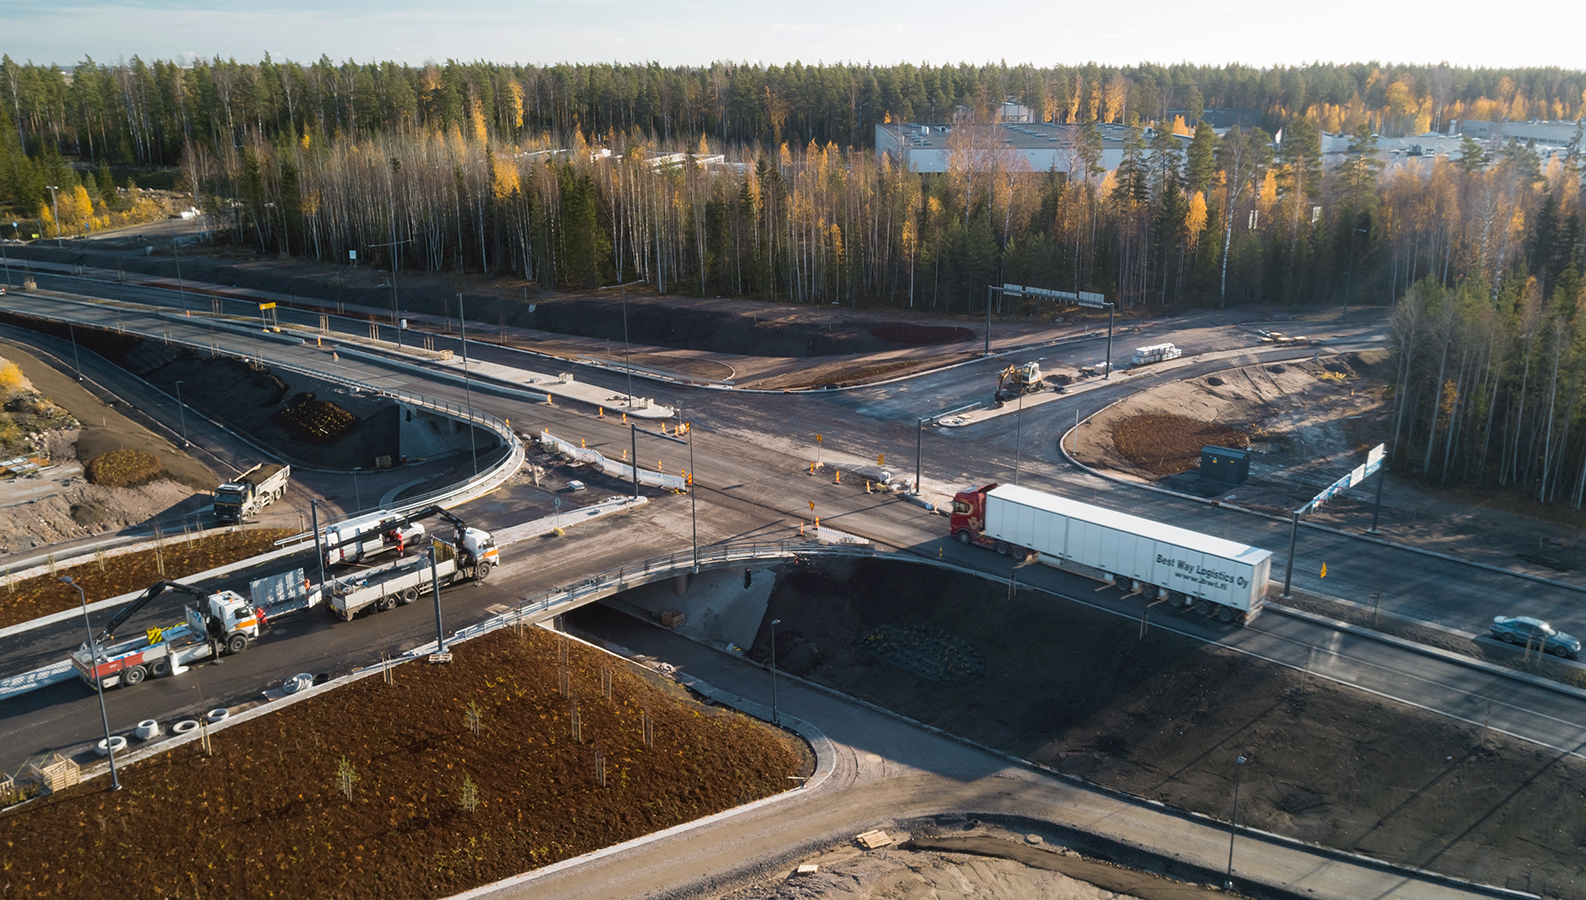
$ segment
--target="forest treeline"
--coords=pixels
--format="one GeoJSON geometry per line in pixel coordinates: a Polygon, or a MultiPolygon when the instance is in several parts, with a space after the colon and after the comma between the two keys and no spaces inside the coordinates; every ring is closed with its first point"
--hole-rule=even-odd
{"type": "Polygon", "coordinates": [[[874,125],[891,121],[949,122],[960,107],[980,109],[1012,98],[1046,122],[1131,124],[1166,120],[1178,109],[1192,125],[1206,108],[1256,110],[1269,133],[1296,117],[1312,118],[1326,132],[1350,131],[1362,122],[1385,136],[1440,130],[1447,120],[1575,120],[1586,102],[1586,72],[1556,68],[1474,69],[1441,65],[1316,64],[1261,69],[1243,65],[1097,66],[855,64],[770,66],[728,63],[672,67],[649,64],[573,64],[533,66],[454,62],[421,66],[343,61],[239,63],[233,60],[132,61],[108,65],[87,58],[70,70],[20,63],[0,57],[0,97],[24,145],[36,153],[46,142],[83,160],[147,166],[175,165],[188,141],[216,149],[256,131],[264,137],[313,135],[319,141],[468,127],[481,116],[494,142],[505,147],[543,134],[564,145],[576,131],[601,144],[617,133],[645,135],[662,144],[708,137],[719,143],[769,146],[818,144],[862,148],[872,144],[874,125]]]}
{"type": "MultiPolygon", "coordinates": [[[[1434,479],[1520,486],[1539,500],[1581,503],[1586,484],[1586,324],[1582,323],[1581,137],[1545,160],[1529,145],[1467,141],[1459,154],[1386,168],[1377,135],[1420,132],[1449,118],[1578,118],[1586,76],[1578,72],[1319,66],[1286,69],[945,67],[567,66],[559,67],[240,64],[80,66],[72,78],[5,60],[0,76],[0,190],[13,208],[55,227],[46,183],[58,185],[59,226],[70,234],[120,195],[101,162],[180,163],[184,188],[231,239],[266,252],[411,269],[515,276],[558,289],[644,281],[657,291],[977,314],[992,283],[1100,291],[1127,309],[1239,303],[1395,304],[1394,443],[1397,460],[1434,479]],[[993,111],[1010,96],[1073,129],[1070,173],[1028,171],[1002,142],[993,111]],[[951,120],[949,172],[921,177],[867,147],[877,120],[951,120]],[[1232,107],[1262,110],[1264,124],[1219,135],[1187,115],[1187,143],[1173,138],[1167,110],[1232,107]],[[1122,165],[1103,171],[1099,124],[1125,124],[1122,165]],[[1352,133],[1348,153],[1323,163],[1321,131],[1352,133]]],[[[1016,305],[1010,315],[1052,312],[1016,305]]]]}

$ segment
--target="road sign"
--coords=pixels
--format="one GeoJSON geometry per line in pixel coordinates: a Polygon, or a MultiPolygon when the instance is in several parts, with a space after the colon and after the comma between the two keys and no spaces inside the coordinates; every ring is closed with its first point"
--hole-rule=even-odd
{"type": "Polygon", "coordinates": [[[1302,513],[1311,509],[1320,507],[1339,492],[1363,483],[1365,479],[1380,470],[1385,454],[1385,444],[1378,444],[1369,451],[1366,463],[1358,466],[1319,493],[1302,509],[1302,513]]]}
{"type": "Polygon", "coordinates": [[[276,308],[276,302],[269,302],[267,303],[260,303],[258,308],[262,311],[264,310],[276,308]]]}
{"type": "Polygon", "coordinates": [[[1060,300],[1094,308],[1103,308],[1106,304],[1104,295],[1093,292],[1073,292],[1004,283],[1001,289],[1005,295],[1016,296],[1024,296],[1060,300]]]}

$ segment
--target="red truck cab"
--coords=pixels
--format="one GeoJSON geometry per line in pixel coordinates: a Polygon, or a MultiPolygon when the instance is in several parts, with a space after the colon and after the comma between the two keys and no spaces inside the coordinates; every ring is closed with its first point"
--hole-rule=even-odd
{"type": "Polygon", "coordinates": [[[996,482],[976,489],[957,493],[953,498],[949,522],[949,533],[965,544],[989,544],[983,533],[985,525],[986,494],[997,487],[996,482]]]}

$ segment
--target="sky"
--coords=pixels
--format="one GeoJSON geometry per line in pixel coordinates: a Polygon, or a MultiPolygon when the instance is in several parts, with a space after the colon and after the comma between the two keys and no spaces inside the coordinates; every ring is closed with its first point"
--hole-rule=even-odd
{"type": "Polygon", "coordinates": [[[801,0],[792,3],[682,0],[539,0],[458,6],[418,0],[207,0],[0,0],[0,50],[19,62],[72,65],[89,56],[97,61],[212,58],[297,60],[443,62],[448,59],[533,64],[564,62],[655,62],[672,65],[733,61],[769,64],[831,62],[920,63],[994,62],[1052,64],[1239,63],[1255,66],[1314,62],[1404,62],[1496,67],[1546,65],[1586,69],[1586,44],[1578,27],[1543,27],[1542,16],[1565,16],[1570,5],[1513,7],[1470,0],[1275,2],[1261,0],[1133,0],[1129,2],[1025,2],[1021,0],[801,0]]]}

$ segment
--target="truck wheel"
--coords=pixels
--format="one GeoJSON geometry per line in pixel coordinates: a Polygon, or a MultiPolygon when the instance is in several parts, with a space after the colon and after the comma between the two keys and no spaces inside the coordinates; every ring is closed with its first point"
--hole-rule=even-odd
{"type": "Polygon", "coordinates": [[[388,595],[380,597],[376,602],[375,606],[376,612],[383,612],[388,611],[396,606],[399,599],[397,595],[388,595]]]}
{"type": "Polygon", "coordinates": [[[141,666],[134,666],[123,670],[121,673],[122,683],[128,687],[133,687],[143,682],[147,674],[146,670],[141,666]]]}
{"type": "Polygon", "coordinates": [[[1212,605],[1209,601],[1202,599],[1197,599],[1194,604],[1195,611],[1204,616],[1209,616],[1213,613],[1212,605]]]}
{"type": "Polygon", "coordinates": [[[151,677],[160,678],[168,676],[171,672],[171,663],[168,658],[154,661],[149,666],[149,673],[151,677]]]}
{"type": "Polygon", "coordinates": [[[1228,606],[1218,605],[1216,613],[1218,620],[1224,623],[1232,623],[1235,617],[1235,611],[1228,606]]]}
{"type": "Polygon", "coordinates": [[[398,602],[402,605],[407,605],[416,601],[419,594],[417,587],[408,587],[403,590],[398,598],[398,602]]]}
{"type": "Polygon", "coordinates": [[[957,539],[961,544],[968,545],[972,543],[972,534],[967,530],[959,530],[956,535],[957,539]]]}
{"type": "Polygon", "coordinates": [[[228,655],[234,655],[242,652],[248,647],[248,640],[247,635],[240,633],[235,633],[228,637],[225,643],[225,650],[228,655]]]}
{"type": "Polygon", "coordinates": [[[1005,556],[1009,555],[1009,545],[1005,542],[999,540],[995,544],[995,549],[998,554],[1005,556]]]}
{"type": "Polygon", "coordinates": [[[488,561],[481,561],[475,568],[474,578],[478,581],[485,581],[488,577],[492,569],[492,564],[488,561]]]}

